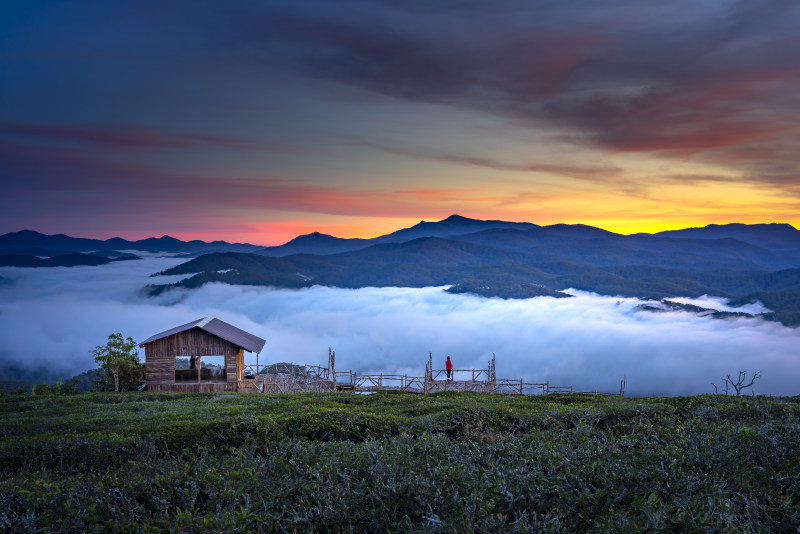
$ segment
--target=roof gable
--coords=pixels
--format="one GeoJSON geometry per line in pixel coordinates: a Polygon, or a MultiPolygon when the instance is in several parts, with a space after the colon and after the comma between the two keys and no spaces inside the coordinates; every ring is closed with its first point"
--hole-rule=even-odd
{"type": "Polygon", "coordinates": [[[250,352],[260,353],[266,341],[263,339],[238,328],[212,316],[209,316],[204,318],[176,327],[152,336],[139,344],[140,348],[148,343],[194,328],[198,328],[232,343],[250,352]]]}

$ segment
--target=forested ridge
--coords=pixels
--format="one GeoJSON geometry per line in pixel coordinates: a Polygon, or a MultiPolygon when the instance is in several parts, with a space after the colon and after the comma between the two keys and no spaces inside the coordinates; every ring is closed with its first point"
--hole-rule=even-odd
{"type": "MultiPolygon", "coordinates": [[[[549,227],[515,228],[490,228],[467,234],[421,237],[401,242],[344,241],[342,246],[359,249],[332,253],[332,236],[301,240],[305,250],[314,250],[313,242],[322,241],[324,252],[280,255],[229,253],[206,254],[159,274],[188,275],[175,285],[151,285],[150,293],[158,293],[173,287],[195,288],[209,282],[296,288],[318,285],[349,288],[398,286],[404,287],[451,286],[448,291],[506,298],[530,298],[540,296],[565,296],[561,291],[570,288],[608,295],[657,299],[709,295],[728,298],[739,305],[760,300],[772,311],[763,317],[792,326],[800,324],[800,246],[799,232],[786,225],[759,227],[733,226],[737,236],[746,238],[750,233],[771,246],[767,248],[729,236],[709,238],[644,235],[625,236],[582,225],[554,225],[549,227]],[[774,232],[780,239],[765,238],[765,232],[774,232]]],[[[720,235],[720,229],[712,228],[713,235],[720,235]]]]}

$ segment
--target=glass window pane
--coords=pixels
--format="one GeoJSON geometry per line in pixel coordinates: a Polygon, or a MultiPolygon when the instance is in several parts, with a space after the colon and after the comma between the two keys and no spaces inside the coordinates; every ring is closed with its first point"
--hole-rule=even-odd
{"type": "Polygon", "coordinates": [[[175,362],[175,382],[198,382],[198,358],[187,356],[177,356],[175,362]]]}
{"type": "Polygon", "coordinates": [[[200,359],[200,365],[201,371],[200,380],[213,382],[226,381],[225,357],[220,355],[214,356],[202,356],[200,359]]]}

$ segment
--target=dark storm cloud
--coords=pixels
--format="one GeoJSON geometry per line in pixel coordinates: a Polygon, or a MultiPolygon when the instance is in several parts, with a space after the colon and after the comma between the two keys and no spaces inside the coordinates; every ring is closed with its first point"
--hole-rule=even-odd
{"type": "MultiPolygon", "coordinates": [[[[660,152],[681,157],[745,144],[762,148],[781,138],[796,145],[800,110],[796,88],[800,82],[800,33],[800,4],[793,0],[640,2],[632,0],[562,2],[503,0],[491,2],[344,0],[335,3],[311,0],[296,2],[195,2],[187,15],[184,6],[157,5],[50,8],[50,16],[40,18],[40,34],[25,34],[13,6],[5,30],[6,60],[71,58],[81,67],[81,57],[104,58],[100,75],[130,82],[177,86],[193,68],[225,76],[236,73],[238,83],[267,85],[288,73],[341,82],[392,97],[483,111],[529,126],[546,124],[554,136],[589,145],[630,152],[660,152]]],[[[95,75],[84,82],[99,83],[95,75]]]]}
{"type": "Polygon", "coordinates": [[[593,182],[602,182],[606,180],[619,182],[618,174],[620,169],[611,165],[600,166],[561,164],[545,162],[516,162],[481,156],[441,153],[429,151],[404,149],[371,143],[362,143],[361,145],[385,152],[427,160],[466,165],[505,171],[542,173],[555,174],[593,182]]]}
{"type": "Polygon", "coordinates": [[[266,152],[301,152],[298,148],[266,141],[196,134],[176,134],[141,125],[78,126],[74,125],[28,123],[7,121],[0,121],[0,135],[6,135],[30,141],[45,140],[54,140],[75,142],[95,148],[103,148],[121,150],[142,150],[158,148],[194,148],[208,146],[239,150],[254,150],[266,152]]]}
{"type": "Polygon", "coordinates": [[[306,75],[337,80],[397,98],[446,104],[500,115],[524,124],[546,124],[563,130],[559,135],[574,142],[630,152],[656,152],[683,157],[730,146],[775,144],[781,138],[796,143],[800,116],[796,88],[800,79],[800,59],[791,51],[800,49],[800,3],[783,0],[752,2],[530,2],[498,1],[464,9],[452,3],[396,4],[387,2],[316,4],[317,9],[281,4],[243,25],[241,43],[278,53],[306,75]]]}

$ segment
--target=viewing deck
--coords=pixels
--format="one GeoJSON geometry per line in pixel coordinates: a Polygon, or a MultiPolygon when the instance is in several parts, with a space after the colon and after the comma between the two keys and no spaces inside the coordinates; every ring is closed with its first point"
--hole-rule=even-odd
{"type": "MultiPolygon", "coordinates": [[[[272,393],[330,392],[371,393],[381,391],[402,391],[419,394],[426,394],[447,391],[461,391],[491,394],[540,395],[577,392],[570,386],[555,386],[547,382],[526,382],[522,379],[497,379],[495,373],[495,357],[490,360],[487,369],[454,369],[452,373],[453,379],[448,379],[446,370],[433,369],[432,356],[426,365],[425,376],[421,377],[395,374],[360,374],[354,371],[335,371],[335,352],[329,349],[329,367],[288,364],[274,364],[267,366],[247,366],[249,378],[236,382],[229,383],[231,387],[226,390],[272,393]]],[[[620,382],[620,392],[580,391],[589,394],[624,396],[625,379],[620,382]]]]}

